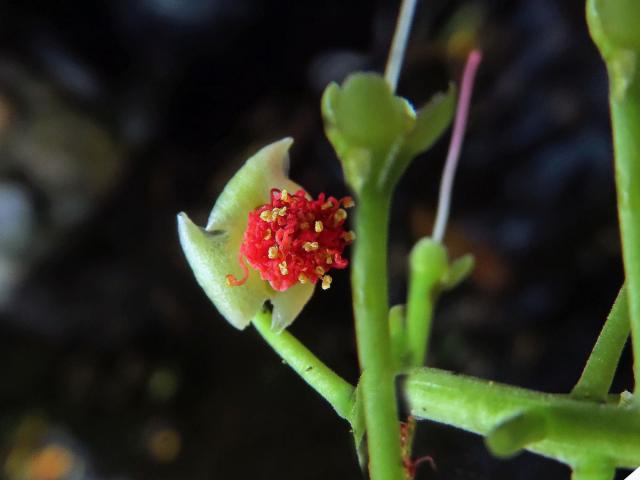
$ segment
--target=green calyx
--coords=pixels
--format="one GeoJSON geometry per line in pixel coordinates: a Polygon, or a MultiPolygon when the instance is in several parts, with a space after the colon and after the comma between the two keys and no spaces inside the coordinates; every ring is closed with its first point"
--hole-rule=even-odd
{"type": "Polygon", "coordinates": [[[346,182],[358,193],[367,188],[390,192],[413,158],[429,149],[442,134],[451,122],[455,107],[455,89],[452,85],[446,93],[435,94],[428,103],[416,112],[408,100],[393,94],[387,82],[379,75],[371,73],[357,73],[348,77],[341,87],[333,83],[326,88],[322,100],[322,110],[326,133],[342,164],[346,182]]]}

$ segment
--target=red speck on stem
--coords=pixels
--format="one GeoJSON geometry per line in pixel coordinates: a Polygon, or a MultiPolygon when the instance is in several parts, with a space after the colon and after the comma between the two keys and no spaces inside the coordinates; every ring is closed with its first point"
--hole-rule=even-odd
{"type": "Polygon", "coordinates": [[[328,273],[332,268],[343,269],[347,267],[348,261],[342,257],[343,249],[354,240],[354,233],[344,230],[344,224],[347,214],[345,208],[353,207],[353,201],[350,196],[339,199],[321,193],[315,201],[302,188],[293,194],[284,190],[272,189],[270,203],[261,206],[249,213],[247,226],[241,247],[239,261],[244,271],[244,277],[238,280],[232,275],[227,275],[227,283],[231,286],[243,285],[248,277],[248,271],[244,259],[252,267],[258,270],[262,279],[268,281],[274,290],[283,291],[298,283],[316,282],[321,279],[323,289],[329,288],[332,280],[328,273]]]}
{"type": "Polygon", "coordinates": [[[405,475],[408,480],[413,480],[420,465],[424,463],[429,463],[432,469],[436,471],[436,466],[432,457],[428,456],[423,456],[414,460],[411,455],[412,446],[414,433],[415,433],[416,421],[415,417],[409,416],[406,422],[400,422],[400,436],[401,450],[403,461],[403,466],[405,471],[405,475]]]}

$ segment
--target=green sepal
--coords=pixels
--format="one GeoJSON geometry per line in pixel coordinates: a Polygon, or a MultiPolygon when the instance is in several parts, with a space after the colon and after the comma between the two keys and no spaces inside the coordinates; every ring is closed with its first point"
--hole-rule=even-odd
{"type": "Polygon", "coordinates": [[[313,293],[313,284],[298,284],[282,292],[275,291],[253,269],[249,268],[249,277],[244,285],[231,287],[227,284],[226,277],[229,273],[239,278],[244,275],[239,263],[240,248],[247,222],[249,212],[269,201],[271,188],[285,189],[294,192],[301,187],[287,177],[288,165],[288,151],[294,140],[286,138],[263,148],[246,162],[227,184],[215,203],[205,229],[194,224],[183,211],[178,216],[178,229],[181,246],[200,286],[222,315],[236,328],[244,330],[268,299],[273,304],[272,327],[275,331],[281,331],[293,322],[313,293]]]}
{"type": "Polygon", "coordinates": [[[472,272],[475,266],[475,260],[472,254],[466,254],[461,257],[451,262],[447,271],[441,280],[441,285],[444,290],[450,290],[456,287],[468,277],[472,272]]]}
{"type": "Polygon", "coordinates": [[[358,194],[365,187],[390,191],[413,158],[430,147],[443,132],[452,118],[456,92],[450,88],[446,94],[437,94],[417,115],[411,104],[404,98],[394,95],[384,78],[377,74],[369,73],[357,73],[348,77],[341,87],[332,82],[326,89],[322,98],[322,112],[327,136],[341,161],[346,181],[358,194]]]}
{"type": "Polygon", "coordinates": [[[396,183],[414,158],[430,149],[433,145],[442,135],[450,125],[453,117],[456,105],[457,91],[455,84],[451,83],[447,91],[437,93],[417,112],[416,121],[413,129],[407,136],[398,155],[398,158],[393,166],[391,181],[396,183]]]}

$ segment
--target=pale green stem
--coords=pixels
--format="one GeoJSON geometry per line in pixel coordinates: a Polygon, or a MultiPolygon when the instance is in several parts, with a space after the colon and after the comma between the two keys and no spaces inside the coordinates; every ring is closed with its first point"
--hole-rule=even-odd
{"type": "Polygon", "coordinates": [[[578,382],[572,392],[572,396],[604,401],[608,394],[625,344],[629,336],[630,327],[627,294],[625,286],[623,286],[620,291],[611,310],[578,382]]]}
{"type": "Polygon", "coordinates": [[[431,327],[432,318],[438,283],[441,278],[440,272],[425,268],[421,265],[415,265],[410,261],[410,272],[409,287],[407,299],[406,332],[406,352],[408,365],[412,367],[424,365],[426,357],[431,327]]]}
{"type": "Polygon", "coordinates": [[[398,16],[393,38],[385,70],[385,78],[391,88],[392,92],[396,90],[399,77],[411,28],[412,21],[414,16],[417,0],[403,0],[400,11],[398,16]]]}
{"type": "Polygon", "coordinates": [[[391,353],[388,318],[387,249],[390,195],[365,189],[359,196],[355,217],[357,238],[354,248],[352,263],[352,285],[358,353],[362,374],[360,382],[365,419],[369,457],[369,471],[371,480],[404,480],[404,475],[400,447],[400,435],[394,382],[395,378],[391,353]]]}
{"type": "Polygon", "coordinates": [[[276,334],[271,328],[271,313],[267,311],[262,311],[253,318],[252,324],[264,339],[287,364],[308,384],[326,400],[335,410],[339,416],[351,422],[354,398],[354,387],[329,368],[292,335],[286,330],[276,334]]]}
{"type": "Polygon", "coordinates": [[[412,276],[409,282],[409,293],[407,301],[408,306],[407,311],[407,351],[409,364],[413,367],[424,365],[427,354],[427,347],[429,340],[429,334],[431,330],[431,322],[435,297],[434,286],[422,281],[425,278],[412,276]]]}
{"type": "MultiPolygon", "coordinates": [[[[636,468],[640,463],[640,410],[633,408],[574,399],[567,395],[547,394],[459,375],[436,369],[423,368],[410,371],[404,380],[404,392],[412,414],[418,418],[432,420],[486,436],[516,416],[530,412],[544,421],[544,438],[531,436],[538,439],[529,445],[520,445],[531,451],[563,462],[573,467],[585,467],[599,464],[627,468],[636,468]]],[[[519,432],[514,438],[518,439],[527,438],[526,432],[519,432]]],[[[604,477],[587,477],[585,472],[584,478],[608,478],[604,477]]]]}

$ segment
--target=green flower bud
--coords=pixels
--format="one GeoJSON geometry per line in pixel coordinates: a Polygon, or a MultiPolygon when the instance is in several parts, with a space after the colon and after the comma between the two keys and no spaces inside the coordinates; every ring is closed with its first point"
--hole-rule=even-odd
{"type": "Polygon", "coordinates": [[[348,77],[341,87],[333,83],[326,88],[322,101],[322,111],[327,135],[341,161],[346,180],[356,193],[368,188],[390,191],[414,157],[430,148],[449,125],[455,108],[455,92],[452,87],[446,94],[438,94],[424,107],[417,112],[407,100],[392,93],[388,84],[381,76],[371,73],[357,73],[348,77]]]}

